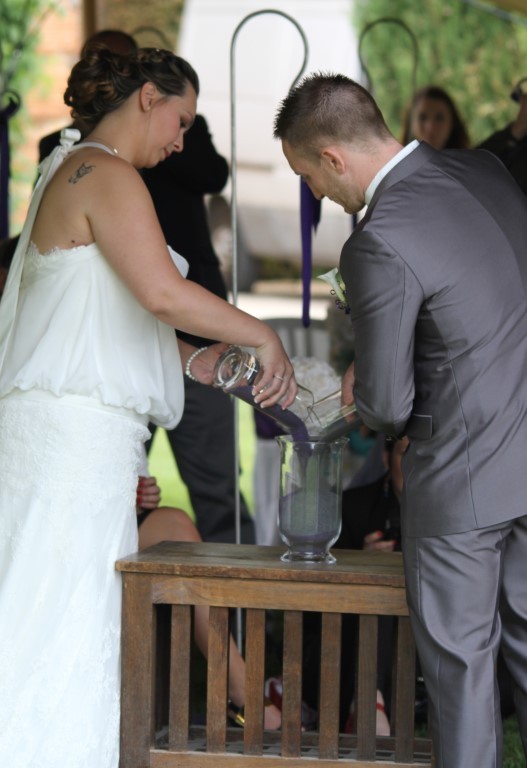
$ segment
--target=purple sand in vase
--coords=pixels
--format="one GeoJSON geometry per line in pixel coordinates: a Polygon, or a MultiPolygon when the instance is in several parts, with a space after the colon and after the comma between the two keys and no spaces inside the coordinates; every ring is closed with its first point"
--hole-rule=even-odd
{"type": "Polygon", "coordinates": [[[288,546],[292,540],[297,545],[303,546],[311,543],[330,547],[339,536],[341,527],[341,517],[339,509],[340,497],[337,493],[329,490],[321,491],[309,500],[306,499],[306,489],[300,489],[281,497],[279,502],[280,532],[288,546]]]}
{"type": "Polygon", "coordinates": [[[281,558],[285,561],[304,561],[334,563],[335,559],[329,550],[340,534],[341,523],[340,453],[345,440],[330,443],[315,441],[297,442],[290,436],[276,437],[281,449],[281,469],[278,520],[279,534],[289,550],[281,558]]]}

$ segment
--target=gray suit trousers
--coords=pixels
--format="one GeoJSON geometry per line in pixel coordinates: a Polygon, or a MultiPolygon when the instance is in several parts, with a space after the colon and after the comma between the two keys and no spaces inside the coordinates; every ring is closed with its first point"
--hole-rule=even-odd
{"type": "Polygon", "coordinates": [[[408,602],[415,639],[429,698],[432,735],[438,768],[499,768],[502,764],[502,728],[496,670],[496,662],[500,644],[514,683],[514,697],[524,750],[527,757],[527,558],[527,515],[511,521],[483,529],[438,537],[403,538],[403,546],[408,602]]]}

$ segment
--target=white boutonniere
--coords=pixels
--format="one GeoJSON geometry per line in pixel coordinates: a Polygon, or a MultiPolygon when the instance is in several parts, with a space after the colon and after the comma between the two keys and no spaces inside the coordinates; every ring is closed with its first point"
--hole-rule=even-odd
{"type": "Polygon", "coordinates": [[[331,293],[335,296],[335,303],[338,308],[344,310],[348,315],[350,312],[350,307],[348,301],[347,303],[345,286],[339,271],[337,267],[321,275],[318,277],[330,285],[331,289],[331,293]]]}

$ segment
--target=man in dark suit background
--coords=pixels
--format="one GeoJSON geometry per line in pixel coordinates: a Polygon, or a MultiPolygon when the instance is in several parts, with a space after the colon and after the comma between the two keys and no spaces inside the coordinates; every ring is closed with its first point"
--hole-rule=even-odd
{"type": "MultiPolygon", "coordinates": [[[[189,266],[188,277],[226,300],[227,292],[217,255],[212,244],[204,195],[220,193],[228,180],[229,172],[227,161],[216,151],[204,116],[197,115],[192,128],[187,132],[183,151],[172,155],[154,168],[145,170],[142,175],[151,194],[161,226],[168,244],[187,259],[189,266]]],[[[167,433],[181,476],[188,489],[200,534],[205,541],[234,541],[235,476],[234,471],[234,417],[232,401],[222,391],[191,381],[185,377],[185,410],[177,428],[167,433]]],[[[240,495],[241,536],[243,543],[254,543],[254,526],[244,499],[240,495]]],[[[213,341],[178,332],[179,337],[198,347],[206,346],[213,341]]]]}
{"type": "Polygon", "coordinates": [[[496,131],[488,137],[480,144],[479,148],[488,150],[500,158],[522,189],[523,193],[527,195],[527,92],[521,88],[525,88],[526,81],[522,80],[522,85],[516,87],[511,95],[520,105],[515,119],[506,126],[496,131]]]}
{"type": "Polygon", "coordinates": [[[359,414],[369,427],[397,438],[407,436],[410,443],[403,457],[402,540],[409,610],[429,699],[432,732],[437,768],[497,768],[502,762],[502,729],[496,671],[499,646],[512,677],[520,732],[527,756],[527,357],[527,202],[506,168],[488,152],[472,150],[437,150],[417,141],[403,148],[389,131],[376,104],[366,90],[344,76],[317,74],[305,78],[281,103],[274,127],[291,168],[304,178],[317,198],[328,197],[353,214],[368,206],[365,215],[342,249],[340,269],[346,285],[355,339],[355,362],[343,378],[343,398],[356,401],[359,414]]]}

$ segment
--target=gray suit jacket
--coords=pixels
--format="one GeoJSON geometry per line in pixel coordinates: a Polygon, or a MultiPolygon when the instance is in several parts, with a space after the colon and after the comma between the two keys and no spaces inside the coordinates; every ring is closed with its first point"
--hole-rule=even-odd
{"type": "Polygon", "coordinates": [[[408,536],[442,535],[486,527],[527,513],[527,202],[514,181],[495,156],[480,150],[437,151],[422,143],[383,178],[363,219],[342,249],[340,268],[347,290],[356,341],[355,362],[357,408],[365,423],[375,430],[410,438],[410,446],[403,459],[405,490],[402,508],[403,527],[408,536]]]}

